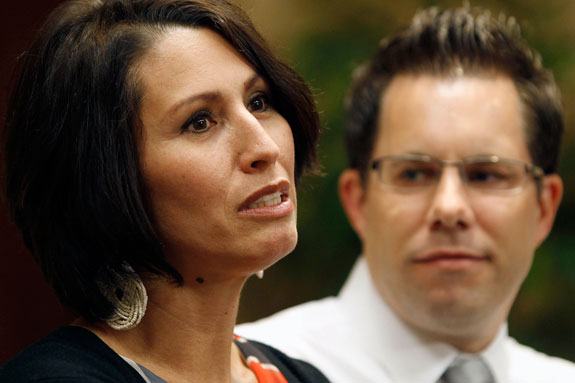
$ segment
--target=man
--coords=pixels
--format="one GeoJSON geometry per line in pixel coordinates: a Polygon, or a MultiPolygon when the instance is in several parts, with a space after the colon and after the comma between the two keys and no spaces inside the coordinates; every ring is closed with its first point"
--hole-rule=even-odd
{"type": "Polygon", "coordinates": [[[348,120],[346,138],[351,167],[340,176],[339,194],[349,220],[361,240],[363,253],[339,296],[297,306],[258,322],[240,326],[237,331],[243,336],[267,341],[291,355],[313,362],[335,383],[378,383],[495,382],[500,383],[575,382],[575,364],[548,356],[520,344],[507,335],[506,319],[517,293],[530,268],[535,251],[551,229],[562,194],[562,181],[556,173],[563,123],[558,91],[551,75],[524,43],[511,19],[492,19],[489,14],[469,7],[447,11],[425,10],[416,15],[410,27],[382,43],[372,61],[357,71],[347,102],[348,120]]]}

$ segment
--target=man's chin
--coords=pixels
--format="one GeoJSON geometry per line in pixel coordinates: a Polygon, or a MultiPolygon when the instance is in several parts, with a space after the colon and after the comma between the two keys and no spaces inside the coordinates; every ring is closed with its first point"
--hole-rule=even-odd
{"type": "Polygon", "coordinates": [[[447,330],[452,331],[459,329],[463,330],[469,327],[475,327],[477,323],[485,323],[494,311],[494,307],[501,306],[494,301],[493,292],[476,286],[462,286],[453,285],[449,286],[439,286],[431,287],[421,290],[402,299],[409,315],[415,321],[423,323],[434,323],[433,327],[443,327],[447,330]]]}

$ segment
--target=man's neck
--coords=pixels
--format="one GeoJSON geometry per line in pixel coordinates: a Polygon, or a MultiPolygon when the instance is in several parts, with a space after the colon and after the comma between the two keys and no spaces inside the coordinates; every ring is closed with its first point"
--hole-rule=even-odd
{"type": "Polygon", "coordinates": [[[391,309],[402,322],[415,333],[424,339],[431,341],[438,341],[449,345],[455,348],[462,353],[477,354],[485,350],[494,340],[499,332],[507,317],[506,313],[498,315],[492,315],[487,317],[467,319],[455,318],[448,318],[443,320],[440,318],[428,318],[428,320],[421,320],[422,318],[415,318],[404,315],[393,307],[388,300],[383,297],[391,309]]]}

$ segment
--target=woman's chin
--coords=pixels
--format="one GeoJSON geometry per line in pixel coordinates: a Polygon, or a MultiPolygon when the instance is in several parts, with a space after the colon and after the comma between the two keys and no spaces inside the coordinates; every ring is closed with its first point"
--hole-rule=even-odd
{"type": "Polygon", "coordinates": [[[280,259],[291,253],[295,248],[297,244],[298,239],[298,235],[297,230],[294,230],[291,234],[290,236],[286,236],[286,238],[280,243],[282,244],[278,244],[278,259],[280,259]]]}
{"type": "Polygon", "coordinates": [[[250,246],[250,250],[246,252],[242,255],[242,258],[247,261],[246,257],[258,265],[257,270],[266,269],[293,251],[296,246],[298,238],[297,230],[295,228],[292,230],[284,231],[280,234],[278,233],[260,239],[257,243],[257,245],[250,246]]]}
{"type": "Polygon", "coordinates": [[[220,274],[229,276],[247,276],[264,269],[268,268],[293,251],[297,243],[298,237],[297,229],[295,224],[286,224],[281,227],[277,226],[272,229],[253,231],[245,230],[242,235],[228,236],[224,239],[208,241],[192,248],[183,240],[178,247],[165,248],[169,262],[187,279],[191,277],[193,281],[199,274],[220,274]]]}

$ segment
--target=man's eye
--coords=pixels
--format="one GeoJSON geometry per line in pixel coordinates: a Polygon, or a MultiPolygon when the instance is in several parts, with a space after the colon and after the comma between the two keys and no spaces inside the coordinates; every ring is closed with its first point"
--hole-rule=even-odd
{"type": "Polygon", "coordinates": [[[252,112],[262,112],[267,110],[270,106],[269,98],[265,93],[261,92],[256,94],[249,100],[248,109],[252,112]]]}
{"type": "Polygon", "coordinates": [[[399,178],[402,182],[417,183],[423,183],[428,182],[436,177],[436,173],[433,169],[423,168],[415,168],[411,169],[406,169],[401,173],[399,178]]]}
{"type": "Polygon", "coordinates": [[[426,176],[426,175],[423,171],[415,169],[407,169],[409,170],[404,170],[401,175],[401,179],[402,178],[406,180],[414,181],[419,180],[426,176]]]}
{"type": "Polygon", "coordinates": [[[503,166],[496,165],[490,164],[480,164],[466,169],[467,178],[470,182],[479,183],[490,183],[504,181],[514,177],[513,171],[503,166]]]}
{"type": "Polygon", "coordinates": [[[487,172],[483,171],[482,172],[476,171],[474,172],[473,172],[468,175],[468,179],[471,181],[478,182],[486,182],[491,180],[495,180],[499,178],[497,174],[491,172],[487,172]]]}
{"type": "Polygon", "coordinates": [[[402,187],[415,186],[424,186],[433,182],[437,179],[438,173],[437,169],[426,164],[415,164],[410,161],[410,163],[398,165],[397,168],[390,170],[390,180],[392,184],[402,187]]]}
{"type": "Polygon", "coordinates": [[[488,171],[475,171],[467,174],[468,181],[473,184],[496,184],[507,183],[516,178],[512,175],[504,172],[488,171]]]}
{"type": "Polygon", "coordinates": [[[216,123],[211,116],[209,112],[205,111],[201,111],[194,114],[184,125],[182,131],[189,132],[197,134],[204,133],[213,127],[216,123]]]}

